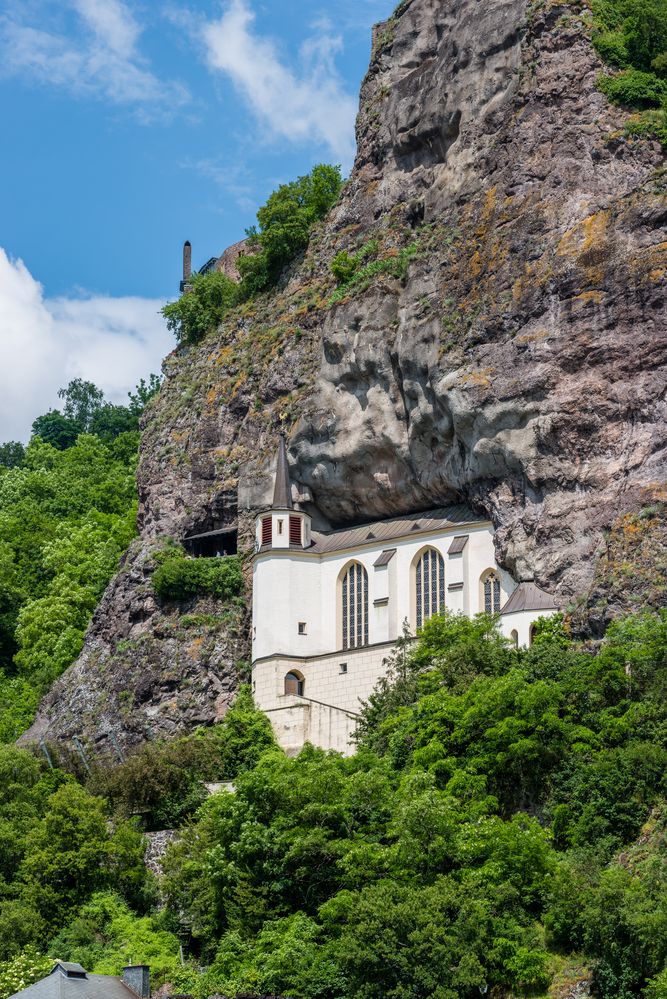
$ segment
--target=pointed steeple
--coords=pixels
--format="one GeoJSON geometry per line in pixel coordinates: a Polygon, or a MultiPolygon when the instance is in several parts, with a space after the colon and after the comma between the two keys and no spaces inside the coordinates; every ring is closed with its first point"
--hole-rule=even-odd
{"type": "Polygon", "coordinates": [[[285,434],[281,432],[275,480],[275,484],[272,509],[277,510],[289,510],[293,509],[289,472],[285,434]]]}

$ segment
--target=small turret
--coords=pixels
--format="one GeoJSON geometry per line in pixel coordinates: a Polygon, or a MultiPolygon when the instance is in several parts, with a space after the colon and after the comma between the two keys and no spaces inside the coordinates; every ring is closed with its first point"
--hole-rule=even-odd
{"type": "Polygon", "coordinates": [[[258,517],[256,523],[256,546],[258,551],[267,548],[275,549],[308,548],[311,543],[311,517],[303,511],[294,508],[293,504],[285,435],[281,433],[277,459],[273,499],[270,511],[258,517]]]}
{"type": "Polygon", "coordinates": [[[191,276],[191,258],[192,250],[190,241],[186,240],[183,247],[183,276],[180,285],[180,291],[183,292],[191,276]]]}

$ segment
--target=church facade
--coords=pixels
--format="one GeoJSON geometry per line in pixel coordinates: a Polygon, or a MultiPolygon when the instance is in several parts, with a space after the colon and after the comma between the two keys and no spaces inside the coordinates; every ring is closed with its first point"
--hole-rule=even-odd
{"type": "Polygon", "coordinates": [[[406,623],[413,634],[441,608],[472,616],[480,612],[499,614],[502,632],[517,645],[529,645],[536,618],[557,612],[553,598],[531,582],[518,583],[495,562],[492,524],[463,505],[436,509],[330,532],[313,531],[308,513],[293,506],[285,443],[281,440],[272,508],[257,517],[253,578],[252,682],[256,705],[268,714],[279,744],[289,753],[297,753],[306,742],[345,753],[353,752],[351,740],[363,701],[367,699],[386,668],[385,661],[406,623]]]}

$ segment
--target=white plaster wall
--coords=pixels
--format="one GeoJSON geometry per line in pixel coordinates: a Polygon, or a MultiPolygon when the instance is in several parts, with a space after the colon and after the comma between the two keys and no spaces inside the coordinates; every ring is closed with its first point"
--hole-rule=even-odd
{"type": "Polygon", "coordinates": [[[472,615],[482,610],[480,579],[486,569],[495,568],[500,578],[503,604],[517,586],[511,576],[496,566],[492,530],[490,524],[474,524],[467,528],[459,526],[446,531],[363,547],[354,551],[317,555],[292,550],[263,552],[255,557],[253,587],[253,660],[279,653],[290,655],[321,655],[341,648],[338,587],[342,571],[353,561],[361,562],[368,575],[369,597],[369,641],[371,645],[396,639],[400,633],[405,619],[413,631],[416,625],[414,601],[413,560],[424,547],[433,546],[445,559],[445,607],[472,615]],[[447,552],[453,538],[465,534],[469,541],[461,555],[449,557],[447,552]],[[375,569],[374,564],[382,550],[394,546],[397,551],[386,569],[375,569]],[[307,635],[298,635],[298,621],[306,622],[307,635]],[[389,596],[385,607],[375,607],[374,600],[389,596]],[[463,589],[449,590],[450,584],[461,584],[463,589]]]}
{"type": "Polygon", "coordinates": [[[528,647],[530,644],[530,629],[532,624],[540,617],[550,617],[558,612],[554,611],[523,611],[512,614],[503,615],[500,620],[500,630],[505,637],[511,638],[512,630],[516,630],[518,637],[518,643],[519,647],[528,647]]]}
{"type": "MultiPolygon", "coordinates": [[[[510,575],[496,566],[491,524],[477,524],[436,533],[365,546],[353,551],[318,555],[292,550],[262,552],[255,557],[253,572],[253,691],[258,707],[268,713],[279,743],[288,753],[297,753],[307,740],[323,748],[352,753],[350,740],[362,702],[367,700],[385,669],[385,662],[407,618],[412,633],[416,628],[413,565],[423,548],[431,546],[441,553],[445,562],[445,607],[472,616],[484,609],[481,579],[486,570],[495,568],[501,581],[501,607],[517,586],[510,575]],[[341,651],[338,580],[351,561],[359,561],[367,570],[369,593],[369,645],[358,649],[341,651]],[[284,695],[285,674],[294,670],[304,678],[304,696],[284,695]],[[469,539],[461,555],[447,555],[453,537],[466,534],[469,539]],[[391,547],[397,550],[387,567],[373,567],[382,550],[391,547]],[[306,634],[299,635],[298,622],[305,622],[306,634]],[[341,671],[341,663],[347,664],[346,672],[341,671]]],[[[521,647],[530,644],[530,626],[541,614],[527,611],[501,617],[501,631],[508,637],[516,629],[521,647]]]]}

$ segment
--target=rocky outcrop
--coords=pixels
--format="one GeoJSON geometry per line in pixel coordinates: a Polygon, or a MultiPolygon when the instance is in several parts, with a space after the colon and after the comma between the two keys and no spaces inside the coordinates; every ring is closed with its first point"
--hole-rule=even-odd
{"type": "MultiPolygon", "coordinates": [[[[142,683],[148,694],[120,726],[128,742],[180,730],[192,724],[192,687],[183,686],[179,672],[195,686],[208,675],[210,688],[197,687],[195,717],[212,722],[236,683],[235,642],[221,624],[206,664],[178,634],[178,612],[154,606],[145,590],[152,546],[159,539],[238,522],[241,550],[249,550],[252,515],[269,496],[271,461],[280,425],[288,429],[293,478],[320,521],[338,524],[464,499],[494,519],[499,558],[519,579],[535,578],[564,604],[581,596],[600,607],[606,534],[620,515],[638,516],[661,500],[665,481],[667,205],[663,154],[657,144],[623,138],[624,113],[609,106],[594,84],[601,67],[577,6],[544,0],[529,7],[521,0],[403,0],[392,19],[376,28],[371,66],[362,88],[356,165],[339,204],[312,240],[306,256],[276,293],[235,311],[216,335],[167,359],[165,385],[145,419],[139,477],[141,542],[106,596],[90,630],[82,658],[54,688],[32,731],[62,739],[78,729],[89,739],[105,738],[95,717],[100,705],[120,718],[120,687],[129,704],[142,683]],[[342,248],[374,262],[349,287],[336,290],[329,262],[342,248]],[[123,647],[139,628],[144,659],[123,647]],[[74,710],[85,689],[84,712],[74,710]]],[[[619,605],[613,596],[598,616],[601,622],[619,605]]]]}

